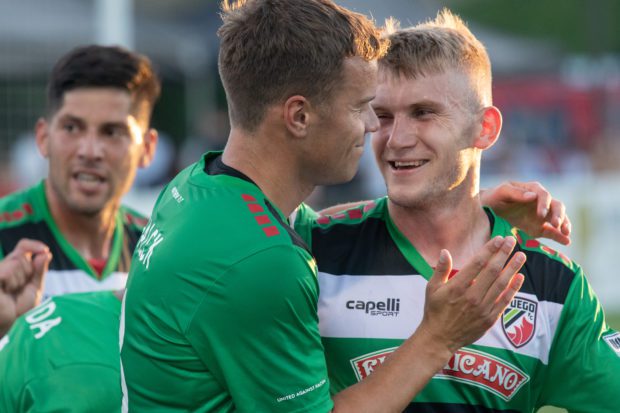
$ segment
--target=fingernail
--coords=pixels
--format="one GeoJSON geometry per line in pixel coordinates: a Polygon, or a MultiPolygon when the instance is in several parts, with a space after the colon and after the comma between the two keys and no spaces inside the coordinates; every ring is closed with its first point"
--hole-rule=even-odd
{"type": "Polygon", "coordinates": [[[504,241],[504,238],[500,236],[496,236],[498,237],[495,237],[493,245],[498,248],[502,246],[504,241]]]}
{"type": "Polygon", "coordinates": [[[532,198],[536,197],[536,193],[529,191],[528,191],[524,193],[524,197],[528,198],[532,198]]]}
{"type": "Polygon", "coordinates": [[[543,208],[541,211],[542,216],[545,217],[546,217],[548,213],[548,209],[547,208],[543,208]]]}
{"type": "Polygon", "coordinates": [[[441,250],[440,253],[438,261],[439,264],[443,264],[446,263],[447,260],[445,250],[441,250]]]}

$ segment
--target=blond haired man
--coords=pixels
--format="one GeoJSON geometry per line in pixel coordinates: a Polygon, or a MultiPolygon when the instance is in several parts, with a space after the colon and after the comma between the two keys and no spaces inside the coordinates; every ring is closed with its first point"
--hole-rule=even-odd
{"type": "MultiPolygon", "coordinates": [[[[318,265],[320,287],[319,310],[320,326],[333,393],[371,378],[382,369],[381,363],[393,363],[395,351],[417,329],[424,328],[424,311],[433,304],[425,293],[433,289],[433,268],[441,265],[440,253],[445,247],[452,253],[454,268],[463,268],[481,246],[494,236],[516,236],[517,252],[527,256],[523,286],[491,329],[473,344],[460,348],[405,410],[414,412],[531,412],[546,404],[564,407],[573,412],[617,412],[620,386],[620,334],[607,327],[599,302],[578,265],[512,226],[480,203],[479,180],[481,154],[498,140],[502,122],[501,113],[492,103],[490,62],[484,47],[458,18],[445,9],[433,21],[410,28],[389,31],[390,49],[379,61],[379,82],[376,97],[371,104],[381,124],[372,136],[372,144],[389,196],[330,217],[315,217],[301,209],[295,227],[311,246],[318,265]]],[[[451,281],[459,280],[463,272],[453,273],[451,281]]],[[[483,302],[490,297],[482,294],[477,298],[483,302]]]]}

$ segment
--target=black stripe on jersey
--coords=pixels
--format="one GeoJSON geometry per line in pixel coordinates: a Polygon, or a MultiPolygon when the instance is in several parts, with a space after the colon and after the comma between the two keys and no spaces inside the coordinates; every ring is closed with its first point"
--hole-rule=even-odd
{"type": "Polygon", "coordinates": [[[520,413],[516,410],[499,410],[477,405],[442,403],[411,403],[402,413],[520,413]]]}
{"type": "Polygon", "coordinates": [[[229,166],[223,163],[222,156],[221,154],[213,158],[205,160],[205,166],[204,171],[209,175],[227,175],[235,177],[244,180],[253,184],[258,187],[258,185],[246,175],[236,169],[229,166]]]}
{"type": "Polygon", "coordinates": [[[367,218],[361,222],[353,224],[334,224],[327,228],[317,227],[312,229],[312,251],[317,261],[319,271],[337,275],[345,274],[366,275],[376,275],[380,274],[399,275],[411,274],[415,271],[400,251],[391,237],[383,220],[376,218],[367,218]]]}
{"type": "MultiPolygon", "coordinates": [[[[66,255],[45,221],[37,222],[26,222],[18,226],[4,229],[0,231],[0,244],[5,256],[11,252],[22,238],[26,238],[38,240],[44,243],[49,247],[52,254],[52,260],[49,266],[49,270],[69,270],[77,268],[76,264],[66,255]]],[[[128,272],[130,267],[130,261],[137,242],[141,234],[141,230],[136,228],[124,222],[123,229],[123,243],[118,263],[114,271],[128,272]]]]}
{"type": "Polygon", "coordinates": [[[49,266],[49,270],[61,270],[76,269],[75,265],[67,256],[60,247],[60,245],[56,242],[53,234],[45,221],[40,221],[35,223],[31,222],[26,222],[20,225],[14,227],[3,229],[0,233],[0,244],[6,257],[15,247],[20,240],[24,238],[34,239],[43,242],[49,247],[52,254],[52,260],[49,266]]]}
{"type": "Polygon", "coordinates": [[[567,295],[575,275],[573,271],[563,263],[553,259],[542,252],[526,250],[518,247],[514,250],[520,250],[525,253],[527,260],[521,272],[526,277],[520,291],[527,293],[534,294],[541,301],[547,301],[562,304],[564,304],[567,295]]]}
{"type": "Polygon", "coordinates": [[[309,247],[299,235],[286,223],[282,219],[279,213],[275,209],[271,203],[267,200],[265,200],[265,204],[272,215],[278,222],[286,231],[290,237],[293,244],[299,247],[305,249],[311,256],[312,254],[309,247]]]}

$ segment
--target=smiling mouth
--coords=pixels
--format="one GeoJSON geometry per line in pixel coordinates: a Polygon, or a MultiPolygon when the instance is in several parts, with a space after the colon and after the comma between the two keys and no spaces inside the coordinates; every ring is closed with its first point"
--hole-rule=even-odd
{"type": "Polygon", "coordinates": [[[82,173],[75,173],[73,176],[77,181],[87,183],[103,183],[104,179],[101,177],[97,175],[88,173],[80,172],[82,173]]]}
{"type": "Polygon", "coordinates": [[[392,169],[399,170],[412,170],[420,167],[428,163],[428,160],[419,160],[415,161],[390,161],[388,162],[390,165],[392,169]]]}

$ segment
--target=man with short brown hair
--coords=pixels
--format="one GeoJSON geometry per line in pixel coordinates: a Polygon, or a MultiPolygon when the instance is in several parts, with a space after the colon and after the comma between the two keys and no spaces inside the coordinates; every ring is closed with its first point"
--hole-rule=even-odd
{"type": "Polygon", "coordinates": [[[369,103],[375,98],[377,62],[387,48],[374,25],[365,17],[342,8],[327,0],[250,0],[224,4],[219,66],[230,107],[231,131],[224,153],[208,153],[173,179],[160,196],[134,255],[121,320],[121,343],[123,411],[288,412],[384,412],[401,410],[458,348],[478,338],[493,323],[519,287],[523,278],[517,274],[524,261],[520,252],[507,262],[515,239],[498,237],[486,244],[469,264],[462,266],[460,279],[449,281],[450,255],[444,250],[429,289],[424,321],[388,362],[369,379],[330,398],[325,360],[318,330],[316,266],[308,247],[287,224],[287,217],[316,186],[352,179],[364,146],[364,134],[378,130],[379,122],[369,103]],[[483,293],[489,300],[472,300],[483,293]]]}

